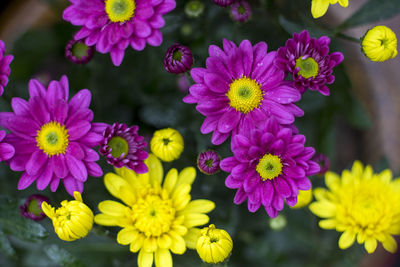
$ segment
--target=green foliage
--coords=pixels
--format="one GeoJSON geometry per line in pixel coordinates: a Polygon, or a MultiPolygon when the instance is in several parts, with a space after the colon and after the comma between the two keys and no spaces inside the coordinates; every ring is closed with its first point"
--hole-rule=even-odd
{"type": "Polygon", "coordinates": [[[66,267],[82,267],[87,266],[77,259],[66,250],[58,246],[53,244],[53,245],[46,246],[44,249],[45,254],[55,263],[61,266],[66,267]]]}

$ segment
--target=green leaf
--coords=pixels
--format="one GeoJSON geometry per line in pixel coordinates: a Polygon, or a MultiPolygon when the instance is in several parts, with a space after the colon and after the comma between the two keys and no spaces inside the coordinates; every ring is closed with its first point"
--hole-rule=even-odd
{"type": "Polygon", "coordinates": [[[6,233],[17,237],[22,240],[36,242],[43,239],[47,237],[48,233],[44,227],[40,224],[31,220],[24,218],[20,213],[18,204],[16,200],[7,198],[0,198],[0,228],[6,233]]]}
{"type": "Polygon", "coordinates": [[[11,258],[16,258],[16,254],[15,251],[11,245],[9,241],[5,235],[3,231],[0,230],[0,251],[4,253],[6,255],[11,258]]]}
{"type": "Polygon", "coordinates": [[[366,3],[356,12],[348,19],[344,23],[338,27],[338,30],[341,31],[344,29],[361,25],[369,23],[373,23],[389,19],[400,13],[400,0],[371,0],[366,3]]]}
{"type": "Polygon", "coordinates": [[[67,267],[81,267],[86,266],[84,263],[79,260],[66,250],[61,248],[54,244],[50,245],[49,245],[44,248],[44,251],[48,257],[56,263],[62,266],[67,267]]]}
{"type": "Polygon", "coordinates": [[[300,33],[301,31],[306,30],[309,32],[312,37],[317,37],[325,35],[331,35],[329,34],[331,33],[324,29],[318,28],[319,27],[315,24],[311,24],[311,22],[305,22],[301,24],[295,23],[286,19],[284,16],[279,16],[279,24],[290,34],[296,33],[300,33]]]}

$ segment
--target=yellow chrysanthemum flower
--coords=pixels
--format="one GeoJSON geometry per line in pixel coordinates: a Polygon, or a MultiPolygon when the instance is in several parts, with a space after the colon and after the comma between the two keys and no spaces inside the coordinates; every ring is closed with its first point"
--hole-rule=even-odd
{"type": "Polygon", "coordinates": [[[151,267],[154,261],[156,267],[172,267],[172,257],[170,252],[177,254],[183,254],[187,248],[195,249],[199,229],[194,227],[206,224],[210,220],[206,214],[215,208],[215,204],[210,200],[197,200],[191,201],[190,190],[196,175],[196,169],[188,166],[179,173],[174,168],[169,171],[163,182],[163,170],[161,162],[151,153],[144,163],[148,166],[149,172],[144,174],[138,174],[126,168],[116,169],[116,173],[107,173],[104,178],[105,186],[113,196],[122,200],[124,204],[110,200],[102,201],[98,207],[102,213],[95,216],[95,222],[100,225],[111,226],[118,226],[124,228],[118,233],[117,242],[123,245],[130,245],[130,251],[134,253],[138,252],[138,267],[151,267]]]}
{"type": "Polygon", "coordinates": [[[392,235],[396,235],[400,234],[400,186],[399,179],[392,181],[392,174],[390,170],[385,170],[378,174],[373,173],[372,167],[368,165],[364,169],[361,162],[355,161],[351,170],[352,171],[344,170],[341,177],[332,172],[328,172],[325,176],[325,182],[329,189],[318,188],[314,190],[314,196],[318,200],[310,204],[309,208],[316,215],[324,219],[319,222],[320,227],[324,229],[335,229],[340,232],[343,232],[338,242],[341,249],[345,249],[351,246],[356,239],[359,244],[363,243],[368,253],[374,252],[377,246],[377,241],[381,242],[386,250],[393,253],[397,248],[397,244],[392,235]]]}
{"type": "Polygon", "coordinates": [[[312,200],[312,189],[308,190],[299,190],[299,193],[297,197],[297,202],[295,206],[291,207],[292,208],[297,209],[302,208],[308,205],[312,200]]]}
{"type": "Polygon", "coordinates": [[[65,241],[73,241],[84,237],[91,231],[93,224],[93,214],[90,208],[83,203],[81,195],[78,191],[74,191],[74,196],[75,200],[69,201],[65,200],[61,202],[61,207],[55,210],[53,207],[46,202],[42,202],[42,209],[45,214],[51,219],[53,223],[54,229],[59,238],[65,241]]]}
{"type": "Polygon", "coordinates": [[[379,62],[388,60],[397,56],[397,39],[395,33],[389,28],[385,26],[376,26],[368,31],[363,38],[362,43],[362,50],[366,57],[373,61],[377,61],[379,62]]]}
{"type": "Polygon", "coordinates": [[[200,257],[204,262],[209,263],[215,264],[223,262],[227,259],[231,252],[233,247],[233,242],[229,234],[225,230],[221,229],[216,229],[214,224],[212,224],[200,230],[197,241],[196,248],[197,252],[200,257]]]}
{"type": "Polygon", "coordinates": [[[312,15],[314,18],[318,18],[322,16],[326,13],[330,3],[332,5],[338,3],[341,5],[341,6],[346,8],[348,5],[348,0],[312,0],[311,9],[312,15]]]}
{"type": "Polygon", "coordinates": [[[162,129],[154,132],[153,138],[151,139],[150,146],[152,153],[162,160],[166,162],[170,162],[179,158],[184,148],[184,143],[183,139],[181,135],[177,130],[170,128],[165,128],[167,129],[162,129]]]}

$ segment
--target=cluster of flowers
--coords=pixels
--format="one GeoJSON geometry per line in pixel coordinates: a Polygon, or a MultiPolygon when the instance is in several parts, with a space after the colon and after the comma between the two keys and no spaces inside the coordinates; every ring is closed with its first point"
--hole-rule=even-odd
{"type": "MultiPolygon", "coordinates": [[[[191,166],[179,172],[173,168],[165,175],[160,159],[169,162],[179,158],[184,146],[182,137],[178,131],[169,128],[156,131],[150,143],[152,155],[145,151],[147,144],[138,133],[139,127],[116,123],[111,125],[93,122],[94,113],[90,110],[91,92],[85,88],[69,99],[69,80],[64,76],[58,81],[51,81],[47,88],[36,79],[29,81],[29,100],[16,97],[11,100],[12,112],[0,112],[0,126],[10,132],[0,131],[0,161],[6,161],[12,170],[23,172],[18,184],[18,189],[25,189],[35,182],[38,191],[49,187],[55,193],[61,181],[69,194],[74,196],[75,200],[61,202],[61,208],[55,209],[48,204],[48,199],[34,194],[20,210],[24,215],[36,220],[43,218],[42,210],[53,222],[55,231],[62,240],[71,241],[84,237],[91,231],[94,222],[100,225],[121,227],[117,237],[117,243],[130,246],[130,251],[138,254],[138,266],[172,266],[172,253],[183,254],[187,248],[195,249],[205,262],[216,263],[223,262],[230,254],[233,244],[228,232],[211,225],[202,229],[196,228],[209,222],[208,214],[216,205],[210,200],[191,200],[190,191],[197,172],[191,166]],[[116,167],[115,172],[104,175],[105,186],[110,193],[125,204],[110,200],[102,201],[98,207],[101,213],[96,215],[83,202],[81,194],[88,176],[100,177],[104,174],[97,162],[100,157],[94,148],[97,147],[108,163],[116,167]]],[[[200,130],[204,134],[212,133],[211,143],[218,146],[230,137],[233,156],[221,160],[215,152],[207,151],[198,156],[198,165],[203,173],[215,173],[219,168],[231,174],[225,180],[226,187],[238,189],[233,202],[239,204],[248,199],[248,210],[255,213],[262,205],[270,217],[276,217],[286,203],[290,206],[295,206],[300,191],[309,191],[312,185],[307,177],[321,172],[319,164],[312,158],[316,150],[305,146],[305,138],[294,125],[295,118],[304,114],[295,104],[307,89],[330,95],[328,85],[334,82],[333,69],[344,59],[340,52],[329,53],[330,38],[326,37],[311,38],[307,30],[295,35],[276,51],[268,52],[264,42],[253,45],[246,39],[238,46],[230,40],[223,40],[223,48],[211,44],[205,68],[195,68],[190,71],[194,82],[183,102],[197,104],[196,109],[206,117],[200,130]],[[289,73],[292,80],[285,80],[289,73]]],[[[369,166],[364,170],[357,161],[352,168],[352,180],[344,172],[342,181],[333,173],[327,173],[326,181],[331,192],[323,189],[316,190],[317,201],[309,207],[315,214],[326,219],[320,222],[321,227],[344,232],[339,241],[339,247],[346,248],[354,242],[356,236],[359,243],[364,242],[368,252],[375,251],[378,239],[388,251],[396,251],[396,244],[391,235],[399,233],[400,214],[397,207],[389,206],[383,197],[389,197],[392,203],[398,203],[399,182],[391,180],[391,173],[385,172],[375,176],[369,166]],[[364,194],[374,190],[379,190],[377,194],[364,194]],[[354,214],[350,220],[346,214],[354,214]]],[[[82,27],[66,46],[66,57],[75,63],[82,64],[88,62],[96,49],[99,53],[110,53],[113,64],[118,67],[122,62],[126,48],[130,46],[135,50],[143,50],[146,45],[159,46],[162,42],[161,28],[165,23],[162,16],[175,8],[175,0],[69,0],[72,4],[62,13],[65,20],[82,27]]],[[[396,36],[384,27],[370,30],[363,39],[363,50],[370,59],[380,61],[397,55],[396,36]]],[[[165,70],[174,73],[188,72],[193,63],[193,55],[188,47],[176,43],[168,51],[164,61],[165,70]]],[[[237,21],[246,21],[252,13],[246,1],[213,0],[220,6],[231,6],[232,14],[237,21]]],[[[7,85],[12,55],[4,56],[5,44],[0,40],[0,96],[7,85]]]]}

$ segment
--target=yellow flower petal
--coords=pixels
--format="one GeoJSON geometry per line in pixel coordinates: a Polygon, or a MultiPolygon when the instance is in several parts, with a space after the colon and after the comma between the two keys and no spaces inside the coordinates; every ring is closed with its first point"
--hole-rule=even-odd
{"type": "Polygon", "coordinates": [[[387,235],[385,239],[382,242],[384,248],[388,251],[392,253],[395,253],[397,250],[397,243],[395,239],[390,235],[387,235]]]}
{"type": "Polygon", "coordinates": [[[115,216],[122,217],[126,215],[127,211],[129,211],[129,208],[122,204],[118,202],[109,200],[107,200],[99,203],[98,207],[101,212],[105,214],[115,216]]]}
{"type": "Polygon", "coordinates": [[[327,186],[330,190],[335,191],[340,187],[340,177],[335,173],[331,172],[327,172],[325,175],[325,182],[327,186]]]}
{"type": "Polygon", "coordinates": [[[185,236],[183,237],[186,243],[186,246],[190,249],[196,249],[196,244],[198,236],[200,229],[196,228],[190,228],[185,236]]]}
{"type": "Polygon", "coordinates": [[[165,249],[168,249],[170,246],[172,242],[172,241],[171,237],[167,234],[164,234],[159,237],[158,237],[157,241],[158,247],[165,249]]]}
{"type": "Polygon", "coordinates": [[[191,228],[197,226],[203,225],[209,222],[209,218],[207,215],[203,214],[187,214],[185,217],[185,221],[184,225],[188,228],[191,228]]]}
{"type": "Polygon", "coordinates": [[[338,1],[341,6],[346,8],[347,7],[349,3],[348,4],[348,0],[338,0],[338,1]]]}
{"type": "Polygon", "coordinates": [[[41,207],[43,211],[46,215],[48,217],[51,219],[55,216],[55,210],[52,206],[47,203],[48,202],[43,201],[41,205],[41,207]]]}
{"type": "Polygon", "coordinates": [[[341,236],[338,243],[339,243],[339,248],[343,249],[347,249],[349,247],[353,244],[355,240],[355,236],[356,236],[354,232],[350,231],[345,231],[341,236]]]}
{"type": "Polygon", "coordinates": [[[83,202],[82,197],[80,193],[81,192],[75,191],[73,193],[75,200],[80,201],[78,202],[83,202]]]}
{"type": "Polygon", "coordinates": [[[142,249],[141,249],[138,256],[138,267],[152,267],[153,261],[153,253],[146,252],[142,249]]]}
{"type": "Polygon", "coordinates": [[[180,185],[185,184],[191,185],[194,181],[196,176],[196,169],[192,167],[186,167],[188,168],[184,168],[179,174],[177,182],[175,186],[175,188],[178,188],[180,185]]]}
{"type": "Polygon", "coordinates": [[[134,253],[138,252],[141,249],[145,238],[143,234],[139,234],[135,240],[131,243],[130,244],[130,251],[134,253]]]}
{"type": "Polygon", "coordinates": [[[167,249],[163,249],[159,248],[155,253],[155,263],[156,267],[171,267],[173,266],[172,261],[172,257],[170,251],[167,249]]]}
{"type": "Polygon", "coordinates": [[[174,168],[172,168],[167,174],[164,181],[163,187],[169,194],[172,193],[172,192],[175,187],[178,177],[178,171],[174,168]]]}
{"type": "Polygon", "coordinates": [[[335,229],[336,225],[336,221],[332,219],[328,219],[326,220],[322,220],[319,222],[319,226],[324,229],[335,229]]]}
{"type": "Polygon", "coordinates": [[[131,243],[135,240],[136,240],[139,233],[134,227],[127,227],[129,228],[125,228],[120,231],[119,232],[117,236],[117,241],[118,243],[123,245],[127,245],[131,243]]]}
{"type": "Polygon", "coordinates": [[[120,198],[120,188],[124,186],[129,186],[129,184],[126,180],[119,176],[113,173],[108,173],[104,176],[104,180],[105,186],[110,193],[112,195],[117,198],[120,198]]]}
{"type": "Polygon", "coordinates": [[[199,199],[200,200],[195,200],[190,202],[182,211],[178,212],[179,215],[183,214],[192,213],[207,213],[211,211],[215,208],[215,203],[209,200],[199,199]]]}
{"type": "Polygon", "coordinates": [[[367,238],[364,245],[366,250],[367,250],[368,253],[373,253],[375,250],[377,246],[377,240],[373,238],[367,238]]]}
{"type": "Polygon", "coordinates": [[[336,207],[331,202],[325,201],[317,201],[319,202],[314,202],[309,205],[309,209],[316,215],[323,218],[327,218],[332,217],[335,215],[336,207]]]}
{"type": "Polygon", "coordinates": [[[99,225],[110,226],[118,226],[119,224],[119,218],[114,216],[103,214],[97,214],[94,218],[95,223],[99,225]]]}
{"type": "Polygon", "coordinates": [[[146,252],[154,252],[157,248],[157,239],[154,237],[148,237],[144,239],[142,251],[143,249],[146,252]]]}
{"type": "Polygon", "coordinates": [[[191,189],[191,186],[187,184],[183,184],[179,186],[178,185],[174,191],[171,197],[174,202],[174,203],[179,204],[175,202],[183,198],[190,193],[191,189]]]}
{"type": "Polygon", "coordinates": [[[184,239],[183,238],[183,237],[172,231],[170,231],[170,233],[172,241],[170,248],[173,253],[178,254],[183,254],[186,250],[186,244],[184,239]]]}
{"type": "Polygon", "coordinates": [[[145,163],[148,167],[149,171],[148,171],[150,179],[150,181],[153,186],[157,185],[161,185],[163,177],[163,168],[161,162],[155,155],[151,154],[149,154],[149,157],[144,161],[145,163]]]}
{"type": "Polygon", "coordinates": [[[312,15],[314,18],[318,18],[324,15],[326,12],[329,6],[329,0],[312,0],[311,9],[312,15]]]}

